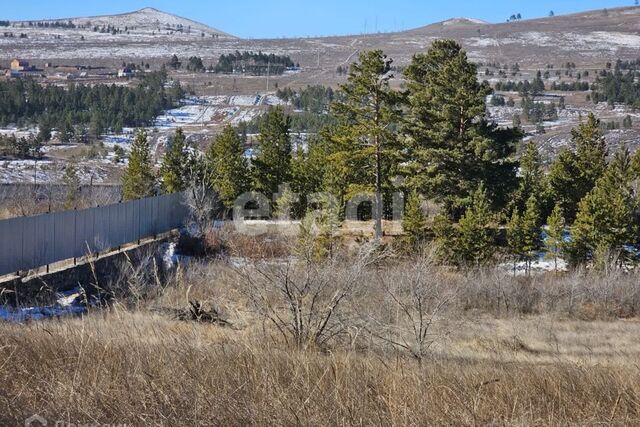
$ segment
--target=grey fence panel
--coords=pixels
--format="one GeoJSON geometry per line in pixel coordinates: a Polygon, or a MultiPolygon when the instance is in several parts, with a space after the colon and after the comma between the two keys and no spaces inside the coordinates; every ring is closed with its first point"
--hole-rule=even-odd
{"type": "Polygon", "coordinates": [[[0,274],[7,274],[20,270],[22,262],[23,244],[23,228],[25,221],[21,218],[16,218],[0,221],[0,274]]]}
{"type": "Polygon", "coordinates": [[[75,248],[76,216],[76,211],[66,211],[55,214],[54,243],[56,258],[65,259],[69,259],[77,256],[75,248]]]}
{"type": "Polygon", "coordinates": [[[125,244],[141,239],[164,233],[182,226],[187,216],[187,209],[182,202],[183,194],[173,194],[101,207],[74,211],[68,211],[32,217],[16,218],[0,221],[0,275],[36,268],[55,262],[113,249],[125,244]]]}

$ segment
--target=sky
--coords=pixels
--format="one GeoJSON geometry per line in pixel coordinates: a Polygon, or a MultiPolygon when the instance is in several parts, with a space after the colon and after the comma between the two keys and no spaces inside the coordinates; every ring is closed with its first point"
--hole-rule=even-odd
{"type": "Polygon", "coordinates": [[[552,9],[556,15],[582,11],[633,5],[635,0],[539,0],[533,1],[511,0],[277,0],[120,0],[97,1],[77,0],[6,0],[0,10],[0,20],[30,20],[102,15],[128,12],[146,7],[151,7],[198,21],[231,34],[245,38],[269,38],[356,34],[380,31],[395,31],[414,28],[455,17],[476,18],[491,22],[504,22],[510,15],[520,13],[524,19],[548,16],[552,9]]]}

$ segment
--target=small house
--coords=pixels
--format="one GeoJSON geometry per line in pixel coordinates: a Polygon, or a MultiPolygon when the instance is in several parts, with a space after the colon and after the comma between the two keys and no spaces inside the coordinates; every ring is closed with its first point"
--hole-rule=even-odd
{"type": "Polygon", "coordinates": [[[118,77],[121,78],[126,78],[133,77],[134,75],[133,71],[129,68],[123,68],[118,70],[118,77]]]}
{"type": "Polygon", "coordinates": [[[15,59],[11,61],[11,70],[16,72],[31,71],[33,70],[33,68],[27,61],[18,59],[15,59]]]}

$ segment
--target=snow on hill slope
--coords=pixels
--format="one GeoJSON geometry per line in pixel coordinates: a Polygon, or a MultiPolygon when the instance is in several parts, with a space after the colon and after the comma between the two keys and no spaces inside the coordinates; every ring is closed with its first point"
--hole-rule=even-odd
{"type": "Polygon", "coordinates": [[[137,11],[122,14],[49,20],[12,22],[12,26],[27,24],[31,22],[35,24],[39,22],[44,23],[61,23],[65,24],[71,21],[74,25],[90,30],[96,28],[109,27],[118,28],[122,30],[126,29],[132,34],[140,34],[163,33],[169,31],[181,32],[186,34],[191,33],[195,36],[199,36],[203,33],[207,35],[217,35],[221,37],[234,37],[224,32],[195,21],[164,12],[153,8],[148,7],[137,11]]]}
{"type": "Polygon", "coordinates": [[[489,23],[485,21],[479,19],[462,17],[456,17],[458,18],[453,18],[440,23],[444,26],[476,25],[480,24],[481,25],[488,25],[489,23]]]}

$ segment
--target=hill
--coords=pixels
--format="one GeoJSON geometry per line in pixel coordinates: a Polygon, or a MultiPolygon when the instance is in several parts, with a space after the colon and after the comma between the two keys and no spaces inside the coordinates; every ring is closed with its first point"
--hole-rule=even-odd
{"type": "Polygon", "coordinates": [[[233,36],[217,29],[208,26],[190,19],[184,18],[149,7],[129,13],[111,15],[30,21],[22,21],[12,22],[13,26],[27,26],[46,27],[58,29],[72,27],[70,23],[78,29],[84,29],[92,31],[108,28],[119,29],[130,35],[145,34],[160,35],[167,32],[187,34],[192,33],[196,36],[213,35],[233,38],[233,36]]]}
{"type": "Polygon", "coordinates": [[[184,57],[199,55],[207,62],[213,62],[223,53],[248,50],[287,55],[307,69],[314,68],[333,73],[338,65],[347,65],[361,50],[377,48],[385,50],[399,64],[406,64],[413,54],[425,50],[436,38],[451,38],[460,42],[467,50],[471,58],[480,62],[519,64],[535,68],[561,61],[571,61],[585,68],[601,68],[606,62],[618,59],[637,59],[640,42],[640,7],[628,7],[537,19],[494,24],[470,18],[457,18],[403,32],[321,37],[259,40],[239,39],[221,31],[190,20],[149,8],[127,14],[96,17],[62,19],[51,21],[31,21],[13,22],[11,26],[16,34],[26,33],[26,40],[17,37],[0,39],[0,43],[7,58],[24,57],[32,60],[91,59],[95,62],[116,63],[129,59],[143,59],[150,62],[164,61],[174,53],[184,57]],[[36,22],[65,24],[70,21],[78,28],[72,29],[33,26],[36,22]],[[119,31],[101,31],[103,27],[119,31]]]}

